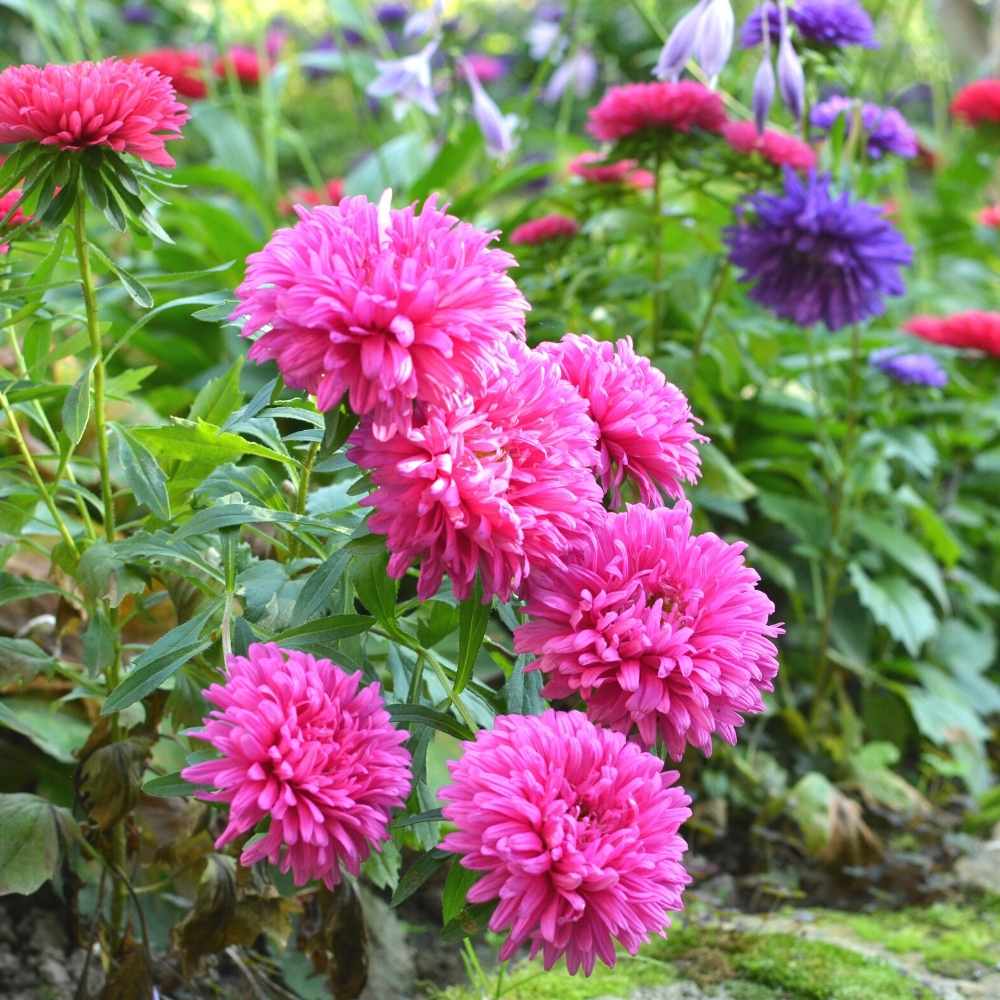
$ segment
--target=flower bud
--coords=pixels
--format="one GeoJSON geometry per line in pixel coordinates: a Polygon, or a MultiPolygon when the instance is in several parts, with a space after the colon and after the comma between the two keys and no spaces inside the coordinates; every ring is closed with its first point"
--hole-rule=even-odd
{"type": "Polygon", "coordinates": [[[796,119],[801,120],[805,102],[805,81],[803,68],[791,41],[786,27],[780,42],[778,60],[778,85],[782,100],[796,119]]]}
{"type": "Polygon", "coordinates": [[[752,98],[752,106],[754,118],[758,132],[762,133],[765,128],[773,101],[776,88],[776,80],[770,54],[767,50],[755,74],[752,98]]]}
{"type": "Polygon", "coordinates": [[[483,88],[472,67],[467,60],[462,59],[460,64],[473,96],[473,113],[483,135],[487,150],[493,158],[502,158],[511,152],[515,146],[514,129],[517,123],[517,116],[504,114],[483,88]]]}
{"type": "Polygon", "coordinates": [[[728,61],[733,46],[735,27],[735,18],[729,0],[710,0],[699,21],[695,49],[695,53],[698,63],[709,78],[713,79],[717,77],[728,61]]]}
{"type": "Polygon", "coordinates": [[[664,45],[652,74],[657,79],[676,81],[693,53],[698,37],[701,17],[712,0],[699,0],[699,3],[680,19],[664,45]]]}

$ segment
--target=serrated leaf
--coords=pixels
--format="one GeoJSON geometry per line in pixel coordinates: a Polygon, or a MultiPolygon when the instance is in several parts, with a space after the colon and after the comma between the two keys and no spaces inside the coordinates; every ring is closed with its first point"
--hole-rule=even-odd
{"type": "Polygon", "coordinates": [[[876,580],[869,577],[857,563],[852,563],[848,568],[850,578],[861,604],[870,612],[874,620],[885,627],[893,637],[904,645],[911,655],[916,655],[922,646],[934,633],[937,627],[937,620],[933,610],[920,591],[902,577],[894,576],[882,577],[876,580]]]}
{"type": "Polygon", "coordinates": [[[208,465],[218,465],[235,460],[245,455],[252,455],[269,459],[288,465],[299,465],[294,458],[250,441],[240,436],[203,421],[194,422],[174,417],[172,425],[161,427],[133,427],[133,435],[161,459],[202,462],[208,465]]]}
{"type": "Polygon", "coordinates": [[[33,893],[47,880],[54,877],[60,869],[67,844],[79,837],[79,828],[68,810],[55,806],[35,795],[18,793],[0,795],[0,830],[4,831],[0,839],[0,896],[15,893],[27,895],[33,893]]]}
{"type": "Polygon", "coordinates": [[[87,597],[94,601],[107,600],[113,608],[118,606],[127,594],[140,593],[145,589],[146,583],[142,577],[128,566],[125,559],[116,547],[106,542],[96,542],[86,550],[80,560],[78,572],[80,583],[87,597]]]}

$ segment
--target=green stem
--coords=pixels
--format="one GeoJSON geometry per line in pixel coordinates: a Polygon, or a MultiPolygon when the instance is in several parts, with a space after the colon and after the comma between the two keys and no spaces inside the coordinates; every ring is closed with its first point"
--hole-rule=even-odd
{"type": "Polygon", "coordinates": [[[713,287],[710,300],[702,321],[697,332],[692,351],[692,373],[694,373],[701,355],[713,317],[721,299],[730,270],[728,258],[720,264],[713,287]]]}
{"type": "MultiPolygon", "coordinates": [[[[320,442],[313,442],[308,450],[299,475],[294,512],[299,515],[305,515],[312,472],[320,449],[320,442]]],[[[300,554],[301,548],[299,537],[295,536],[288,550],[288,561],[294,560],[300,554]]]]}
{"type": "Polygon", "coordinates": [[[649,342],[650,357],[655,357],[661,332],[662,312],[663,249],[665,230],[661,198],[662,151],[658,144],[654,164],[654,183],[652,191],[654,218],[654,239],[652,317],[649,342]]]}

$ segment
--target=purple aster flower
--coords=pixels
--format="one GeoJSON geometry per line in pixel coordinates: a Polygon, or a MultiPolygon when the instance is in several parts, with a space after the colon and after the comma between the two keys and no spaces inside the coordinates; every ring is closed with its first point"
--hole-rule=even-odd
{"type": "MultiPolygon", "coordinates": [[[[789,18],[796,28],[801,39],[810,44],[839,48],[854,45],[870,48],[879,48],[871,19],[858,0],[798,0],[787,9],[789,18]]],[[[768,25],[771,41],[778,43],[780,36],[779,8],[775,2],[767,2],[753,11],[746,20],[741,30],[741,47],[749,48],[760,44],[763,38],[765,18],[768,25]]]]}
{"type": "Polygon", "coordinates": [[[822,321],[831,332],[885,311],[884,295],[901,296],[905,289],[900,269],[912,262],[912,250],[898,231],[886,220],[880,207],[861,201],[852,201],[848,193],[837,195],[831,188],[830,176],[813,171],[804,179],[786,167],[783,194],[758,193],[749,197],[738,210],[738,223],[724,231],[731,263],[742,270],[741,281],[754,283],[748,296],[780,317],[804,327],[822,321]]]}
{"type": "Polygon", "coordinates": [[[394,109],[397,118],[402,117],[408,103],[416,104],[428,114],[435,115],[439,112],[431,79],[431,62],[438,46],[436,38],[415,54],[391,61],[376,60],[377,77],[367,86],[366,94],[377,99],[393,96],[398,99],[394,109]]]}
{"type": "MultiPolygon", "coordinates": [[[[879,160],[886,152],[906,158],[917,157],[919,150],[917,135],[900,112],[895,107],[884,107],[871,103],[864,103],[861,107],[861,123],[867,138],[867,151],[870,158],[879,160]]],[[[838,119],[846,115],[848,132],[853,128],[857,102],[845,96],[835,96],[817,105],[812,111],[811,124],[824,133],[829,133],[838,119]]]]}
{"type": "Polygon", "coordinates": [[[933,355],[921,353],[900,353],[899,349],[890,347],[873,352],[869,358],[870,365],[896,381],[905,384],[942,388],[948,383],[948,375],[933,355]]]}
{"type": "Polygon", "coordinates": [[[131,3],[126,3],[121,9],[121,16],[125,23],[136,25],[148,25],[154,22],[156,14],[155,10],[149,5],[141,2],[135,2],[131,3]]]}
{"type": "Polygon", "coordinates": [[[410,14],[410,10],[408,5],[403,3],[383,3],[376,8],[375,15],[379,23],[384,27],[394,27],[403,23],[410,14]]]}

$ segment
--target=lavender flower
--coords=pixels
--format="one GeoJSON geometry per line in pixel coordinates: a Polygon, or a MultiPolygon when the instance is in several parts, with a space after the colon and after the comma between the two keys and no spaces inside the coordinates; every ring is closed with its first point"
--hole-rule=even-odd
{"type": "Polygon", "coordinates": [[[530,25],[526,34],[529,47],[529,53],[532,59],[538,63],[551,55],[554,60],[560,55],[565,43],[558,20],[543,19],[539,18],[530,25]]]}
{"type": "Polygon", "coordinates": [[[932,355],[921,353],[900,353],[899,349],[890,347],[873,352],[868,359],[871,366],[898,382],[903,384],[942,388],[948,383],[948,374],[932,355]]]}
{"type": "Polygon", "coordinates": [[[553,74],[543,92],[542,99],[549,104],[556,104],[568,88],[572,87],[577,97],[585,97],[591,92],[596,81],[598,69],[597,61],[589,50],[581,48],[562,63],[553,74]]]}
{"type": "MultiPolygon", "coordinates": [[[[840,48],[853,45],[869,48],[879,48],[871,19],[858,0],[798,0],[788,11],[789,18],[796,28],[801,40],[812,45],[840,48]]],[[[749,15],[741,30],[741,47],[749,48],[760,44],[764,36],[764,24],[766,20],[771,41],[777,43],[780,38],[780,15],[777,2],[767,2],[756,9],[749,15]]]]}
{"type": "Polygon", "coordinates": [[[763,132],[765,128],[773,102],[776,88],[776,79],[769,48],[767,48],[755,75],[752,98],[752,106],[755,122],[758,132],[763,132]]]}
{"type": "Polygon", "coordinates": [[[380,25],[384,27],[394,27],[403,23],[409,15],[410,11],[408,5],[404,3],[383,3],[376,8],[375,15],[380,25]]]}
{"type": "Polygon", "coordinates": [[[664,45],[652,75],[661,80],[677,81],[694,51],[698,36],[702,16],[711,0],[700,0],[700,2],[679,20],[664,45]]]}
{"type": "MultiPolygon", "coordinates": [[[[895,107],[884,107],[871,103],[864,103],[861,107],[861,123],[867,137],[867,152],[870,158],[879,159],[885,154],[894,154],[906,158],[917,157],[919,150],[917,135],[901,113],[895,107]]],[[[812,111],[811,124],[824,133],[829,133],[840,116],[847,117],[847,131],[853,130],[857,103],[848,97],[835,96],[817,105],[812,111]]]]}
{"type": "Polygon", "coordinates": [[[386,61],[376,60],[377,77],[368,86],[365,93],[374,98],[394,97],[398,99],[393,109],[398,120],[405,112],[408,104],[415,104],[431,115],[437,115],[439,111],[431,79],[431,61],[438,47],[438,40],[434,39],[418,52],[397,60],[386,61]]]}
{"type": "Polygon", "coordinates": [[[729,58],[733,45],[735,22],[733,11],[729,0],[711,0],[701,17],[695,47],[695,56],[700,66],[710,79],[716,78],[724,67],[729,58]]]}
{"type": "Polygon", "coordinates": [[[495,158],[504,158],[515,148],[514,133],[518,120],[516,115],[504,115],[482,86],[472,66],[464,57],[459,63],[473,95],[473,112],[484,138],[487,151],[495,158]]]}
{"type": "Polygon", "coordinates": [[[440,24],[443,16],[442,0],[436,0],[430,9],[415,12],[406,21],[403,33],[407,40],[421,37],[435,31],[440,24]]]}
{"type": "Polygon", "coordinates": [[[724,231],[731,262],[742,270],[741,281],[755,283],[748,296],[780,317],[805,327],[821,321],[832,331],[885,312],[884,295],[902,295],[905,289],[900,270],[912,261],[912,250],[897,230],[885,219],[879,207],[832,192],[829,175],[812,172],[803,179],[786,167],[783,194],[758,193],[749,197],[738,211],[738,223],[724,231]]]}
{"type": "Polygon", "coordinates": [[[800,120],[804,111],[805,95],[805,82],[804,71],[790,39],[790,35],[786,31],[780,42],[778,56],[778,87],[783,101],[796,120],[800,120]]]}

